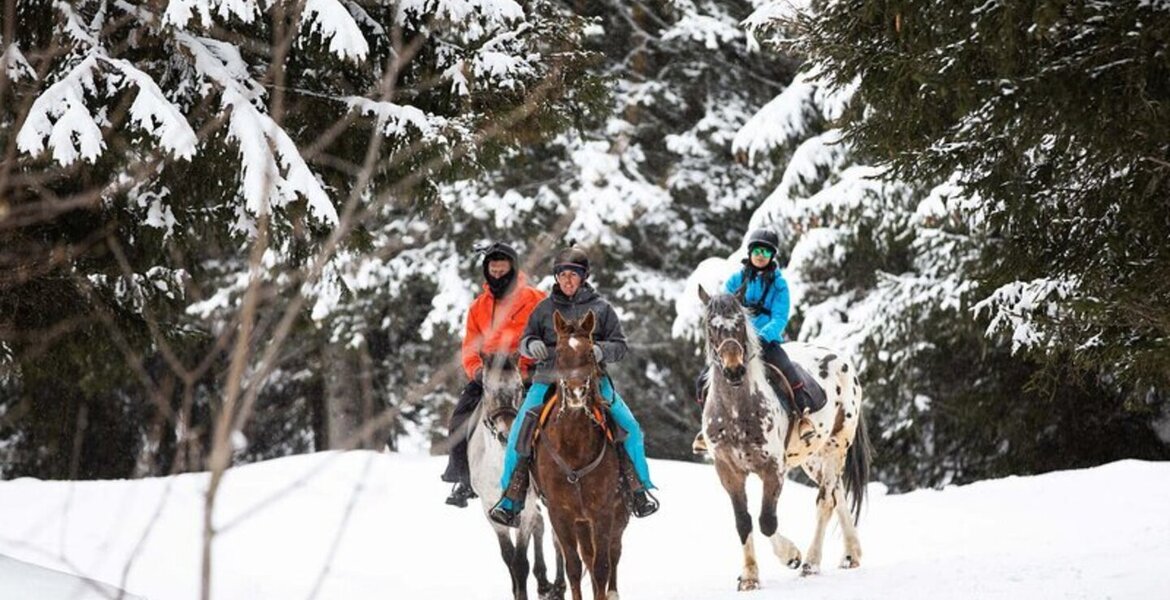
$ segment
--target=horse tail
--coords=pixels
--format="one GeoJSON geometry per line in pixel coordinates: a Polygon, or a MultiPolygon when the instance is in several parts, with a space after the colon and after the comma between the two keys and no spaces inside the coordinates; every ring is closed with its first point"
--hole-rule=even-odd
{"type": "Polygon", "coordinates": [[[844,473],[844,483],[846,494],[852,500],[852,511],[855,524],[859,523],[861,509],[866,495],[869,480],[872,455],[873,451],[867,431],[864,415],[858,414],[858,425],[853,442],[847,452],[844,473]]]}

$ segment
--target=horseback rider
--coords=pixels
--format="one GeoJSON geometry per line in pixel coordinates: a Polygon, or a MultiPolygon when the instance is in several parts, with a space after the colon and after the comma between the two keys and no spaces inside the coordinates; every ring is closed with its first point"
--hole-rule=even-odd
{"type": "MultiPolygon", "coordinates": [[[[656,487],[651,483],[644,450],[642,430],[626,403],[616,391],[608,374],[604,374],[606,364],[620,361],[626,354],[627,346],[620,322],[612,306],[597,293],[587,281],[589,273],[589,259],[583,251],[572,246],[558,253],[554,260],[555,283],[551,296],[541,301],[530,317],[520,345],[521,354],[537,361],[533,382],[509,435],[501,486],[506,492],[488,514],[492,520],[507,526],[516,526],[528,488],[530,455],[521,456],[517,450],[521,435],[530,436],[535,430],[535,421],[550,389],[558,380],[555,368],[556,334],[554,324],[554,312],[559,311],[566,319],[575,320],[592,310],[597,320],[593,341],[594,354],[603,373],[600,383],[600,391],[616,424],[628,433],[623,443],[623,470],[628,473],[631,462],[636,477],[626,477],[633,495],[633,513],[639,517],[648,516],[658,510],[658,501],[648,491],[656,487]]],[[[525,439],[524,448],[530,447],[530,439],[525,439]]]]}
{"type": "MultiPolygon", "coordinates": [[[[762,356],[767,364],[779,370],[788,382],[793,396],[779,390],[777,394],[790,415],[799,416],[798,435],[803,438],[813,431],[813,425],[806,415],[806,409],[812,405],[812,400],[793,364],[782,347],[783,335],[790,313],[790,296],[787,282],[777,261],[779,238],[772,230],[762,228],[751,231],[747,239],[748,257],[742,260],[742,268],[728,278],[724,287],[726,292],[735,295],[748,311],[761,343],[762,356]]],[[[706,398],[709,368],[705,367],[696,381],[697,399],[701,406],[706,398]]],[[[701,430],[693,443],[693,449],[697,454],[707,451],[705,438],[701,430]]]]}
{"type": "MultiPolygon", "coordinates": [[[[518,254],[510,245],[497,242],[480,250],[483,254],[482,268],[485,280],[482,293],[474,299],[469,309],[461,352],[462,365],[469,379],[450,418],[449,429],[450,448],[447,467],[441,479],[454,485],[446,503],[458,507],[465,507],[469,498],[477,497],[470,484],[470,472],[467,453],[469,435],[474,424],[468,424],[469,419],[478,407],[483,397],[484,354],[510,354],[516,352],[525,325],[531,313],[546,294],[528,283],[527,276],[518,270],[518,254]]],[[[519,363],[522,373],[528,373],[533,362],[529,359],[521,358],[519,363]]]]}

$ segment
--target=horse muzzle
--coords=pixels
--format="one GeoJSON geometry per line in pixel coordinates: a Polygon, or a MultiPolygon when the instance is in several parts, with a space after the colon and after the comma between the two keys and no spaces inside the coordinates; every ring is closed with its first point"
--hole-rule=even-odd
{"type": "Polygon", "coordinates": [[[746,367],[741,364],[736,366],[726,367],[723,368],[723,376],[732,387],[738,387],[743,384],[746,374],[746,367]]]}

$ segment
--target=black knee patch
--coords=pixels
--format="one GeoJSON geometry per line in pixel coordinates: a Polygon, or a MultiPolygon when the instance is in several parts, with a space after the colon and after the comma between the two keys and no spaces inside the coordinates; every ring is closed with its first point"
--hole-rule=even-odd
{"type": "Polygon", "coordinates": [[[531,455],[533,444],[534,435],[539,423],[541,408],[539,407],[530,410],[524,414],[520,427],[516,450],[519,456],[526,457],[531,455]]]}
{"type": "Polygon", "coordinates": [[[736,512],[736,527],[740,538],[741,544],[746,544],[747,541],[752,531],[752,522],[750,514],[745,511],[743,512],[736,512]]]}
{"type": "Polygon", "coordinates": [[[778,522],[776,514],[772,513],[765,513],[760,515],[759,521],[761,533],[768,537],[772,536],[778,529],[778,522]]]}

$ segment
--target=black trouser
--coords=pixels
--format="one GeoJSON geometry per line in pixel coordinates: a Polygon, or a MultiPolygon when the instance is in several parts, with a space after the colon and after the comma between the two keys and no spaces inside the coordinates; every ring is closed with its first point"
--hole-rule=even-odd
{"type": "Polygon", "coordinates": [[[476,410],[482,399],[484,391],[482,384],[473,379],[466,385],[461,394],[459,400],[452,413],[448,425],[449,431],[448,440],[450,444],[447,467],[441,478],[444,482],[453,483],[461,482],[469,484],[470,478],[468,456],[468,440],[470,431],[474,428],[474,423],[469,423],[470,418],[476,410]]]}
{"type": "MultiPolygon", "coordinates": [[[[788,381],[790,386],[794,385],[800,381],[795,367],[779,342],[770,342],[761,340],[762,356],[765,362],[778,368],[788,381]]],[[[710,374],[709,375],[710,366],[706,364],[695,380],[696,397],[701,406],[705,400],[710,374]]],[[[790,412],[797,412],[789,402],[791,401],[784,390],[777,390],[778,396],[790,412]]],[[[801,406],[801,394],[797,393],[795,401],[796,406],[801,406]]]]}

